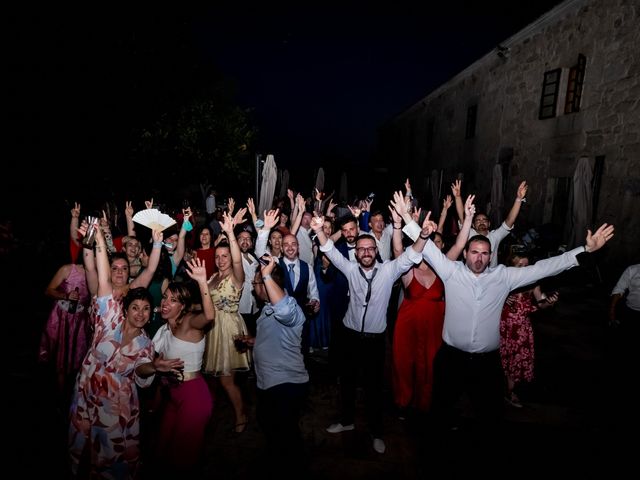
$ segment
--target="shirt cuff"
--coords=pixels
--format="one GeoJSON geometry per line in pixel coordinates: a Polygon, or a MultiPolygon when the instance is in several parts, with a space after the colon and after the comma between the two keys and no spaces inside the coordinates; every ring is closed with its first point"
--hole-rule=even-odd
{"type": "Polygon", "coordinates": [[[326,252],[334,248],[334,242],[330,239],[328,239],[326,243],[324,245],[320,245],[320,251],[325,252],[326,252]]]}

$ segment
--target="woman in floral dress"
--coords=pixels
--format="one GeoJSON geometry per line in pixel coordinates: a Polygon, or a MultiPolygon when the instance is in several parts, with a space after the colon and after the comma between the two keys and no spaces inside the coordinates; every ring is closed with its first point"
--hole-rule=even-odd
{"type": "MultiPolygon", "coordinates": [[[[151,385],[155,371],[176,371],[183,365],[181,360],[166,360],[162,357],[154,358],[154,347],[142,327],[150,320],[152,300],[147,288],[131,288],[122,301],[115,299],[104,237],[99,228],[96,237],[97,295],[93,302],[94,338],[80,369],[76,384],[70,412],[69,445],[72,473],[80,478],[85,476],[120,479],[137,477],[139,465],[139,420],[140,410],[136,384],[142,387],[151,385]]],[[[162,232],[154,232],[154,242],[162,241],[162,232]]]]}
{"type": "MultiPolygon", "coordinates": [[[[546,296],[538,285],[533,288],[511,292],[504,305],[500,325],[500,352],[502,365],[507,381],[507,391],[506,402],[517,408],[523,407],[515,391],[516,386],[524,382],[531,382],[534,377],[534,341],[533,330],[530,319],[530,314],[541,308],[547,307],[554,304],[558,298],[557,292],[546,296]]],[[[513,254],[507,261],[508,266],[520,267],[529,266],[529,257],[525,254],[513,254]]]]}

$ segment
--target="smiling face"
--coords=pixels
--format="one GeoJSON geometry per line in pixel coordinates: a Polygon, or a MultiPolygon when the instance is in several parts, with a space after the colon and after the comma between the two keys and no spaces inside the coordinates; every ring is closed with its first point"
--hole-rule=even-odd
{"type": "Polygon", "coordinates": [[[149,301],[141,299],[134,299],[126,310],[126,320],[130,326],[141,329],[149,321],[151,313],[151,306],[149,301]]]}
{"type": "Polygon", "coordinates": [[[135,239],[129,239],[124,248],[125,253],[130,259],[134,259],[140,254],[141,250],[141,246],[139,240],[135,239]]]}
{"type": "Polygon", "coordinates": [[[282,232],[275,230],[270,233],[269,239],[269,243],[271,248],[271,252],[279,254],[282,250],[282,232]]]}
{"type": "Polygon", "coordinates": [[[199,240],[202,248],[209,248],[211,244],[211,233],[209,229],[207,228],[203,228],[199,236],[199,240]]]}
{"type": "Polygon", "coordinates": [[[230,250],[228,246],[223,245],[219,245],[216,249],[215,254],[215,262],[217,267],[219,271],[224,272],[232,267],[232,260],[230,250]]]}
{"type": "Polygon", "coordinates": [[[237,239],[240,250],[244,253],[250,250],[253,246],[253,240],[251,234],[248,232],[244,231],[237,234],[237,239]]]}
{"type": "Polygon", "coordinates": [[[114,258],[112,262],[110,267],[111,277],[111,282],[114,287],[120,287],[124,286],[128,283],[129,275],[129,265],[127,260],[122,258],[114,258]]]}
{"type": "Polygon", "coordinates": [[[374,240],[370,238],[362,238],[357,241],[356,246],[356,259],[359,264],[365,269],[370,269],[374,265],[377,252],[376,244],[374,240]]]}
{"type": "Polygon", "coordinates": [[[283,238],[282,245],[284,255],[287,259],[291,260],[295,260],[298,255],[299,247],[297,239],[294,235],[288,234],[283,238]]]}

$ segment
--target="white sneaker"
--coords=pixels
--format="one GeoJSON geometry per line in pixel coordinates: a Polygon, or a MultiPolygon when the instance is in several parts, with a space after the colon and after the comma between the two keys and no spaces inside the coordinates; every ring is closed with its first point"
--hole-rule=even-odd
{"type": "Polygon", "coordinates": [[[326,429],[327,432],[332,433],[339,433],[347,431],[351,431],[355,429],[354,424],[343,425],[340,423],[336,423],[331,425],[326,429]]]}
{"type": "Polygon", "coordinates": [[[373,448],[376,452],[380,454],[384,454],[386,450],[386,446],[383,440],[379,438],[374,438],[373,441],[373,448]]]}

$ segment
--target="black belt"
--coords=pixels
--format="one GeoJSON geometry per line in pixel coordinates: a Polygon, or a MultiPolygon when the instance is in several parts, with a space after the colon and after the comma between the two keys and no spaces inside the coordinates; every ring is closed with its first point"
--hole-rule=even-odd
{"type": "Polygon", "coordinates": [[[450,352],[460,356],[463,356],[468,359],[481,359],[490,357],[498,354],[499,350],[495,350],[487,352],[467,352],[459,349],[450,345],[443,341],[443,347],[450,352]]]}
{"type": "Polygon", "coordinates": [[[378,333],[363,332],[359,332],[345,326],[345,330],[351,335],[362,338],[379,338],[385,336],[386,332],[385,331],[378,333]]]}

